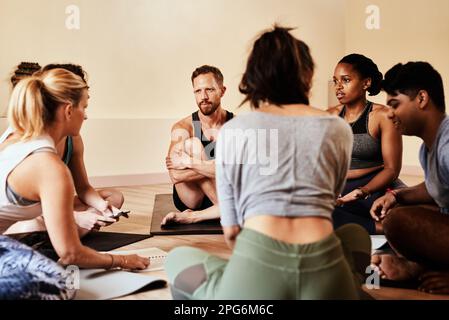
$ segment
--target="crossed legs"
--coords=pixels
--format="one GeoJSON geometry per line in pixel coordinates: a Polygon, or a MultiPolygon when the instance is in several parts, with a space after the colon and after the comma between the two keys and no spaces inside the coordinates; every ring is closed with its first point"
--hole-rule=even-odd
{"type": "MultiPolygon", "coordinates": [[[[210,219],[219,218],[218,200],[216,190],[215,179],[213,178],[204,177],[197,180],[178,183],[174,185],[174,200],[176,205],[181,212],[171,212],[167,214],[162,223],[164,224],[170,221],[180,223],[190,223],[210,219]],[[204,205],[207,199],[209,198],[210,206],[204,205]],[[176,203],[179,198],[181,203],[176,203]]],[[[193,159],[204,160],[202,161],[208,160],[208,158],[201,142],[198,138],[190,138],[185,141],[184,146],[184,151],[193,159]]]]}
{"type": "MultiPolygon", "coordinates": [[[[17,222],[9,228],[5,234],[22,233],[44,231],[46,230],[45,222],[43,216],[40,216],[32,220],[22,221],[17,222]]],[[[122,207],[124,200],[123,194],[117,190],[113,189],[109,189],[105,190],[99,190],[97,191],[102,198],[107,201],[115,207],[120,208],[122,207]]],[[[87,211],[90,207],[82,202],[76,195],[74,198],[74,211],[87,211]]],[[[88,230],[82,229],[84,230],[80,230],[80,237],[81,237],[88,233],[88,230]]]]}
{"type": "Polygon", "coordinates": [[[435,293],[449,293],[449,257],[447,253],[449,249],[449,216],[442,214],[436,206],[423,205],[403,206],[392,209],[383,222],[383,228],[386,236],[391,246],[397,254],[372,255],[372,264],[380,268],[380,276],[392,280],[406,280],[420,277],[422,290],[435,293]]]}

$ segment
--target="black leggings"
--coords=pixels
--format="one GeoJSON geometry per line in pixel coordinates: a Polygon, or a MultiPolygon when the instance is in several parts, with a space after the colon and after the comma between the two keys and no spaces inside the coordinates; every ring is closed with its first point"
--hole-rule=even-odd
{"type": "Polygon", "coordinates": [[[212,206],[213,206],[213,204],[211,200],[206,196],[204,196],[203,200],[200,206],[196,208],[190,208],[185,205],[180,198],[177,192],[175,185],[173,185],[173,201],[176,208],[181,212],[182,212],[188,209],[200,211],[208,208],[212,206]]]}
{"type": "MultiPolygon", "coordinates": [[[[334,229],[336,229],[343,225],[350,223],[359,224],[367,230],[369,234],[376,234],[375,222],[370,215],[370,210],[374,201],[385,194],[386,188],[373,193],[372,193],[370,197],[366,199],[360,199],[335,208],[333,212],[333,219],[334,229]]],[[[360,178],[347,180],[346,184],[342,193],[343,196],[351,192],[357,188],[364,186],[370,182],[381,170],[377,170],[360,178]]],[[[406,186],[398,179],[392,183],[391,188],[397,188],[406,186]]]]}

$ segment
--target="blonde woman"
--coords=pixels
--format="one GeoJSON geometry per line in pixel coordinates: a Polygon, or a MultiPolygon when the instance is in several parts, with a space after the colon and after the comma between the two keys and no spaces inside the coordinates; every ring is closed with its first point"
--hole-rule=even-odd
{"type": "MultiPolygon", "coordinates": [[[[53,69],[20,81],[13,90],[8,107],[8,121],[14,131],[5,133],[0,139],[0,185],[0,234],[17,221],[33,219],[42,215],[45,219],[45,223],[53,246],[60,259],[61,265],[74,265],[87,268],[104,268],[145,269],[149,264],[149,260],[135,255],[123,256],[114,256],[107,254],[101,254],[81,244],[73,212],[75,190],[70,172],[57,154],[55,147],[65,136],[77,136],[83,123],[88,100],[88,87],[80,77],[64,69],[53,69]]],[[[101,217],[106,223],[112,219],[106,217],[101,217]]]]}
{"type": "MultiPolygon", "coordinates": [[[[124,201],[123,194],[117,190],[113,189],[104,190],[95,190],[89,182],[87,173],[84,162],[84,144],[81,135],[76,136],[68,136],[62,139],[60,143],[56,146],[56,150],[62,160],[68,167],[72,175],[76,192],[74,212],[76,222],[79,227],[80,236],[83,236],[92,230],[97,230],[110,224],[101,220],[97,212],[109,215],[113,212],[117,213],[122,206],[124,201]]],[[[81,66],[73,64],[49,64],[42,68],[36,63],[30,63],[22,62],[17,68],[11,78],[11,83],[13,88],[21,80],[32,75],[36,72],[42,72],[58,68],[65,69],[81,77],[83,81],[87,84],[87,74],[81,66]]],[[[42,231],[46,229],[44,220],[40,217],[32,220],[22,221],[15,224],[8,229],[7,234],[42,231]]],[[[6,131],[11,132],[14,131],[10,126],[6,131]]]]}

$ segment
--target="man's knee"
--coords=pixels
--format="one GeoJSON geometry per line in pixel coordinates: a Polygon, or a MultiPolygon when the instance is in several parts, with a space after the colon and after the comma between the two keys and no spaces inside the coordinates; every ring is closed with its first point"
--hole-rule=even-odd
{"type": "Polygon", "coordinates": [[[198,158],[196,157],[201,157],[202,153],[204,150],[201,140],[196,137],[193,137],[186,140],[185,139],[184,145],[186,153],[190,156],[193,157],[198,158]]]}
{"type": "Polygon", "coordinates": [[[370,264],[371,244],[371,240],[367,231],[359,225],[355,224],[347,224],[335,230],[335,235],[339,238],[347,261],[351,267],[352,270],[361,276],[361,280],[364,277],[367,266],[370,264]]]}
{"type": "Polygon", "coordinates": [[[193,210],[199,208],[202,204],[204,200],[205,196],[204,192],[199,188],[194,191],[192,187],[193,183],[183,184],[178,184],[174,185],[173,194],[173,200],[178,210],[183,211],[181,208],[186,207],[193,210]]]}
{"type": "Polygon", "coordinates": [[[100,190],[99,193],[102,198],[106,200],[113,206],[120,209],[123,205],[124,201],[124,198],[123,193],[117,190],[113,189],[108,189],[110,190],[100,190]]]}
{"type": "Polygon", "coordinates": [[[399,207],[392,209],[385,219],[382,224],[385,236],[391,246],[395,251],[408,259],[416,260],[416,254],[419,250],[421,240],[419,230],[421,229],[419,215],[408,207],[399,207]]]}
{"type": "Polygon", "coordinates": [[[112,204],[116,207],[120,209],[123,205],[124,201],[124,194],[117,190],[113,190],[113,200],[115,204],[112,204]]]}
{"type": "Polygon", "coordinates": [[[361,252],[370,253],[371,251],[371,240],[369,235],[367,231],[361,226],[357,224],[352,223],[346,224],[342,226],[335,230],[337,237],[339,238],[343,245],[351,249],[351,251],[357,251],[361,252]]]}
{"type": "Polygon", "coordinates": [[[391,210],[382,223],[383,230],[385,235],[388,240],[392,240],[394,241],[399,237],[405,232],[407,232],[407,228],[409,224],[408,222],[410,218],[410,212],[408,212],[407,207],[396,207],[391,210]]]}

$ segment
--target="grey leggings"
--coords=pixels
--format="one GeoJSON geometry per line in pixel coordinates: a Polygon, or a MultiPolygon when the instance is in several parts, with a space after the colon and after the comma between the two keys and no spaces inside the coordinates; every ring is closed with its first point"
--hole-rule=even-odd
{"type": "Polygon", "coordinates": [[[358,299],[363,274],[370,261],[371,242],[368,234],[360,225],[348,224],[339,229],[335,233],[320,241],[308,244],[290,244],[276,240],[258,232],[248,229],[243,229],[237,238],[235,247],[229,261],[219,258],[199,249],[187,247],[180,247],[170,251],[165,266],[174,299],[281,299],[358,299]]]}

